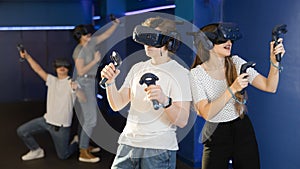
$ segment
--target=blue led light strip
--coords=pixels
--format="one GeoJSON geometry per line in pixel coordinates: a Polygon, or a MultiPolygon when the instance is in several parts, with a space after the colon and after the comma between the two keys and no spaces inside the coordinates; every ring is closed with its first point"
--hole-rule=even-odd
{"type": "Polygon", "coordinates": [[[167,9],[171,9],[176,7],[176,5],[169,5],[165,6],[156,7],[145,9],[134,11],[129,12],[125,12],[125,14],[126,16],[138,14],[148,12],[160,10],[167,9]]]}
{"type": "Polygon", "coordinates": [[[0,27],[0,31],[5,31],[20,30],[70,30],[74,29],[75,26],[13,26],[9,27],[0,27]]]}
{"type": "Polygon", "coordinates": [[[101,16],[93,16],[93,20],[100,20],[101,18],[101,16]]]}

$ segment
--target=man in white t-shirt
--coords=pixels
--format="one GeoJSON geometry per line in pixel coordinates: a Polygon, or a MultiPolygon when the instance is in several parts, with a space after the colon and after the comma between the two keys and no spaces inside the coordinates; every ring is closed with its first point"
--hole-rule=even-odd
{"type": "MultiPolygon", "coordinates": [[[[172,59],[171,54],[176,51],[178,41],[172,37],[165,37],[163,34],[175,33],[175,23],[170,20],[158,17],[147,19],[143,24],[135,28],[134,40],[144,45],[146,55],[151,58],[147,61],[138,63],[133,66],[127,75],[122,87],[118,91],[114,82],[116,77],[121,72],[112,64],[106,65],[101,72],[101,76],[108,79],[106,83],[106,90],[109,103],[113,110],[117,111],[121,109],[130,102],[130,108],[125,128],[119,138],[119,147],[114,161],[111,168],[114,169],[123,168],[132,169],[136,168],[147,169],[153,168],[158,169],[176,169],[176,152],[178,149],[178,145],[176,137],[176,130],[177,126],[184,127],[187,123],[189,115],[191,96],[191,92],[189,86],[188,70],[172,59]],[[167,40],[163,42],[157,42],[149,43],[141,40],[144,36],[140,36],[137,32],[148,30],[157,33],[152,35],[164,36],[167,40]],[[150,73],[152,77],[155,75],[158,79],[155,85],[150,85],[142,80],[144,75],[150,73]],[[160,45],[154,46],[155,43],[160,45]],[[154,105],[153,100],[156,100],[154,105]]],[[[160,38],[147,38],[150,39],[162,39],[160,38]]]]}
{"type": "Polygon", "coordinates": [[[23,140],[24,144],[28,147],[30,151],[26,154],[21,157],[24,161],[36,159],[44,157],[44,151],[39,145],[34,138],[34,134],[46,132],[50,134],[55,146],[57,154],[59,159],[66,159],[78,150],[78,143],[76,142],[70,144],[70,138],[69,140],[71,121],[72,123],[73,109],[73,104],[76,97],[76,92],[79,97],[81,92],[77,92],[78,87],[76,83],[71,81],[68,73],[71,68],[70,64],[67,60],[63,59],[56,59],[53,65],[57,74],[57,77],[52,75],[45,72],[41,67],[26,51],[20,51],[20,56],[26,60],[27,60],[32,69],[45,81],[48,88],[47,97],[47,107],[46,112],[43,117],[36,118],[20,126],[17,130],[18,136],[23,140]]]}

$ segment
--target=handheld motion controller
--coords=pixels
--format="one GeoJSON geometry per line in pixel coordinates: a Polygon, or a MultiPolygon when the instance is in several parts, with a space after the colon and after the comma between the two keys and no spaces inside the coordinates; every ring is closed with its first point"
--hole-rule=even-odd
{"type": "MultiPolygon", "coordinates": [[[[141,86],[142,85],[145,83],[147,86],[154,85],[155,85],[157,80],[159,80],[159,78],[155,75],[151,73],[145,73],[141,78],[139,82],[141,86]]],[[[155,110],[158,110],[160,107],[160,105],[158,101],[156,100],[152,100],[153,106],[155,110]]]]}
{"type": "MultiPolygon", "coordinates": [[[[119,54],[120,53],[118,53],[115,51],[114,50],[110,56],[110,58],[116,68],[116,69],[122,64],[122,60],[119,54]]],[[[105,89],[105,84],[108,79],[107,78],[103,78],[100,82],[101,83],[99,83],[102,88],[105,89]]]]}
{"type": "MultiPolygon", "coordinates": [[[[283,24],[279,25],[277,25],[273,28],[272,33],[272,41],[275,41],[274,46],[274,47],[278,45],[279,43],[278,44],[278,40],[283,34],[287,33],[287,25],[283,24]]],[[[281,54],[277,54],[276,57],[277,62],[281,62],[281,54]]]]}
{"type": "MultiPolygon", "coordinates": [[[[23,45],[22,44],[18,44],[17,46],[17,50],[20,52],[24,53],[25,51],[25,49],[23,45]]],[[[20,57],[19,60],[21,62],[25,61],[25,59],[20,57]]]]}
{"type": "Polygon", "coordinates": [[[109,17],[111,21],[115,21],[116,19],[115,15],[114,14],[110,14],[109,17]]]}
{"type": "MultiPolygon", "coordinates": [[[[247,69],[251,67],[254,68],[256,64],[256,63],[252,61],[248,61],[250,62],[245,63],[241,66],[240,73],[240,74],[245,73],[246,73],[247,69]]],[[[243,95],[245,92],[245,88],[241,90],[240,93],[243,95]]]]}

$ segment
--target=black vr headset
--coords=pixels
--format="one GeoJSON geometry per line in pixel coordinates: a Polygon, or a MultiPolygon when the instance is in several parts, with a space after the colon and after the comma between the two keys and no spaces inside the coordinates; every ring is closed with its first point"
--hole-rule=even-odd
{"type": "Polygon", "coordinates": [[[72,66],[71,65],[67,60],[62,58],[57,58],[59,59],[55,59],[53,62],[53,68],[56,69],[60,67],[64,67],[68,69],[69,70],[71,70],[72,66]]]}
{"type": "Polygon", "coordinates": [[[84,25],[80,24],[82,25],[78,25],[74,28],[73,32],[73,36],[77,42],[78,41],[79,41],[82,35],[93,34],[95,31],[94,27],[92,26],[94,25],[84,25]]]}
{"type": "Polygon", "coordinates": [[[149,27],[140,25],[138,25],[134,28],[133,35],[133,40],[138,43],[158,48],[162,47],[166,45],[168,50],[174,52],[177,50],[180,45],[180,34],[177,32],[171,32],[167,35],[166,35],[161,32],[149,27]]]}
{"type": "Polygon", "coordinates": [[[213,44],[220,44],[224,43],[229,40],[230,40],[233,42],[242,38],[242,33],[241,35],[240,30],[237,24],[233,23],[213,23],[202,28],[199,30],[202,30],[208,38],[213,44]],[[205,31],[205,27],[209,27],[210,26],[217,26],[217,27],[214,31],[210,32],[205,31]]]}

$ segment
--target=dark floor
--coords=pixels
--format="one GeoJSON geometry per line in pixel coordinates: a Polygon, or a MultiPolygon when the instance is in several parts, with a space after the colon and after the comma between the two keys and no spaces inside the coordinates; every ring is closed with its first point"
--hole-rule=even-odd
{"type": "MultiPolygon", "coordinates": [[[[37,160],[27,161],[21,161],[20,156],[28,151],[25,146],[17,136],[16,131],[17,127],[24,123],[33,118],[42,116],[45,109],[44,103],[38,102],[23,102],[19,103],[0,103],[0,143],[1,147],[0,160],[0,169],[109,169],[111,164],[114,157],[114,154],[108,152],[103,149],[96,155],[101,157],[101,162],[94,164],[78,162],[78,154],[74,154],[70,159],[64,160],[59,160],[56,155],[52,141],[48,134],[41,134],[36,137],[42,148],[44,148],[46,154],[45,158],[37,160]]],[[[177,163],[177,169],[191,169],[193,168],[178,160],[177,163]]]]}

